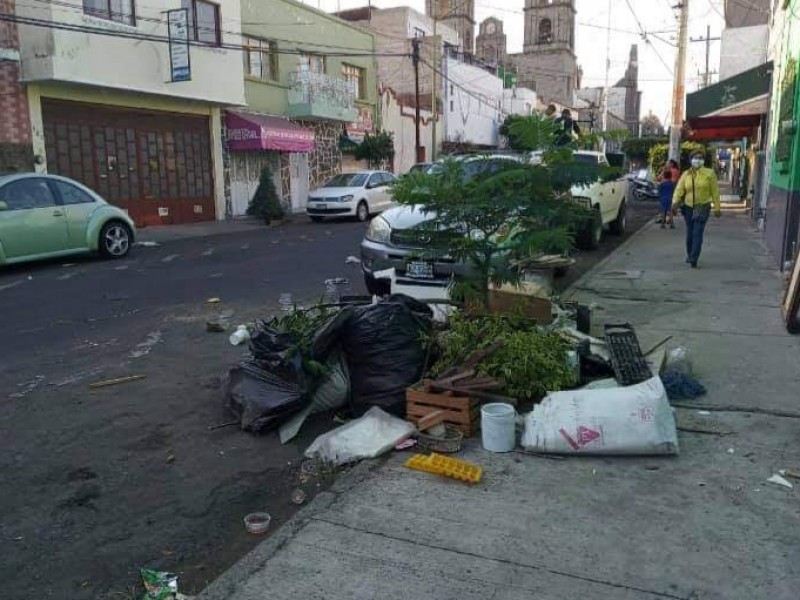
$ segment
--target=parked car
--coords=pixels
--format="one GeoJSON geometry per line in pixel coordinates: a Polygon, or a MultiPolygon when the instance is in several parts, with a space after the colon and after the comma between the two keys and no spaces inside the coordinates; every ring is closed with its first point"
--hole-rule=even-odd
{"type": "Polygon", "coordinates": [[[409,170],[408,173],[420,172],[424,172],[428,170],[434,163],[430,162],[423,162],[414,164],[409,170]]]}
{"type": "Polygon", "coordinates": [[[385,171],[360,171],[353,173],[344,173],[335,176],[321,187],[310,192],[306,211],[313,222],[320,222],[326,217],[355,217],[358,221],[365,222],[371,214],[379,213],[392,205],[390,186],[396,179],[393,174],[385,171]]]}
{"type": "MultiPolygon", "coordinates": [[[[593,218],[582,228],[576,233],[576,244],[580,249],[589,250],[596,249],[602,240],[605,228],[617,235],[622,235],[626,228],[626,205],[625,201],[627,182],[620,178],[609,181],[599,179],[595,182],[587,185],[574,185],[571,191],[573,198],[580,204],[593,210],[593,218]]],[[[574,152],[572,156],[574,161],[598,166],[598,168],[609,167],[609,163],[604,153],[595,151],[579,150],[574,152]]],[[[535,164],[541,161],[541,152],[533,152],[531,156],[531,162],[535,164]]]]}
{"type": "MultiPolygon", "coordinates": [[[[431,251],[436,243],[435,236],[430,230],[419,228],[420,224],[433,219],[434,215],[423,212],[419,207],[399,206],[390,209],[371,221],[361,245],[362,268],[366,287],[371,294],[381,294],[387,291],[384,282],[376,278],[373,273],[394,268],[398,281],[420,285],[443,287],[448,285],[453,276],[470,276],[470,265],[457,261],[445,255],[432,255],[431,251]],[[416,259],[422,255],[428,255],[424,261],[416,259]]],[[[517,156],[497,154],[497,155],[464,156],[457,159],[464,161],[464,175],[469,178],[485,173],[495,172],[510,161],[520,163],[523,159],[517,156]]],[[[434,164],[427,171],[435,173],[439,166],[434,164]]]]}
{"type": "Polygon", "coordinates": [[[124,211],[109,204],[92,190],[73,180],[60,176],[32,173],[0,176],[0,264],[9,264],[38,259],[58,257],[95,251],[108,258],[121,258],[127,255],[134,241],[136,232],[134,223],[124,211]]]}

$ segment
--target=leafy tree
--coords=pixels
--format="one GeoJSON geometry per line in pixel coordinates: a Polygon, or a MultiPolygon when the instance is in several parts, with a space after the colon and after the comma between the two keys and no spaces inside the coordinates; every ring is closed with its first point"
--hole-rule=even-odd
{"type": "Polygon", "coordinates": [[[518,115],[508,115],[500,126],[499,130],[499,134],[507,138],[509,148],[515,151],[523,151],[525,149],[521,141],[515,133],[512,133],[512,125],[520,121],[525,119],[525,117],[518,115]]]}
{"type": "Polygon", "coordinates": [[[414,206],[431,216],[417,228],[427,232],[432,240],[431,249],[421,259],[444,255],[469,264],[474,276],[456,282],[455,296],[488,307],[489,284],[519,284],[521,276],[520,268],[526,260],[541,254],[566,252],[572,247],[576,227],[587,218],[587,211],[571,200],[569,190],[575,183],[588,183],[597,179],[599,171],[586,164],[573,162],[571,149],[555,147],[554,127],[548,118],[526,117],[526,127],[512,126],[525,148],[537,148],[542,152],[540,164],[533,165],[526,162],[489,160],[485,158],[448,159],[433,173],[412,173],[401,178],[393,187],[393,198],[398,204],[414,206]]]}
{"type": "Polygon", "coordinates": [[[273,182],[273,171],[269,166],[265,166],[262,170],[260,175],[259,184],[249,205],[247,210],[247,214],[261,218],[266,224],[283,219],[285,214],[281,201],[278,195],[273,182]]]}
{"type": "MultiPolygon", "coordinates": [[[[669,146],[666,142],[652,146],[649,152],[649,163],[653,173],[660,173],[663,169],[668,159],[669,146]]],[[[684,141],[681,144],[680,168],[682,172],[690,167],[692,154],[699,152],[707,157],[708,153],[705,145],[697,142],[689,141],[684,141]]]]}
{"type": "Polygon", "coordinates": [[[378,131],[375,135],[366,134],[364,140],[355,150],[355,158],[359,160],[366,160],[371,167],[376,168],[380,168],[393,159],[395,152],[393,134],[385,131],[378,131]]]}
{"type": "Polygon", "coordinates": [[[656,136],[654,137],[646,137],[625,139],[622,144],[622,150],[630,160],[635,160],[644,161],[649,160],[649,153],[652,147],[669,142],[666,136],[656,136]]]}

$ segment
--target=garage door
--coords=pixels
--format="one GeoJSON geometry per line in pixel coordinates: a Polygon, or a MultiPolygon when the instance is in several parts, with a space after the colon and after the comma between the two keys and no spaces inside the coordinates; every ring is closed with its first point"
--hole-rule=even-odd
{"type": "Polygon", "coordinates": [[[53,100],[42,100],[48,171],[75,179],[94,189],[109,202],[126,210],[139,226],[185,223],[215,219],[214,189],[208,117],[149,111],[137,111],[53,100]]]}

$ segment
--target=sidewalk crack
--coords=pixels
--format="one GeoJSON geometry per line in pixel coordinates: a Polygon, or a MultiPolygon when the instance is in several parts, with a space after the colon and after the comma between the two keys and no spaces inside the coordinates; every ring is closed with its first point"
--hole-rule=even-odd
{"type": "Polygon", "coordinates": [[[530,569],[572,579],[629,591],[644,593],[660,598],[666,598],[672,600],[692,600],[694,592],[688,596],[682,596],[613,582],[595,578],[578,575],[541,566],[522,563],[510,560],[486,556],[476,553],[424,542],[395,537],[381,532],[372,531],[314,516],[310,519],[316,521],[357,532],[375,536],[390,540],[408,543],[434,550],[449,552],[463,556],[508,565],[514,567],[530,569]]]}

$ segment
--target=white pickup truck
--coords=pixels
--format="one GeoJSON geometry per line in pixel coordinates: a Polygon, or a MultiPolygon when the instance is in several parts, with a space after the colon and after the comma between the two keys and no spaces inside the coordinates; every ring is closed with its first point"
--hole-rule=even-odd
{"type": "MultiPolygon", "coordinates": [[[[621,235],[625,232],[626,224],[626,206],[625,202],[627,181],[619,179],[605,182],[600,180],[587,185],[575,185],[571,190],[571,194],[577,202],[593,211],[593,217],[586,225],[577,232],[576,243],[579,248],[589,250],[597,248],[601,241],[606,227],[615,235],[621,235]]],[[[575,161],[604,167],[608,167],[609,163],[604,153],[596,151],[578,150],[572,154],[575,161]]],[[[533,163],[541,160],[541,153],[534,152],[530,158],[533,163]]]]}

